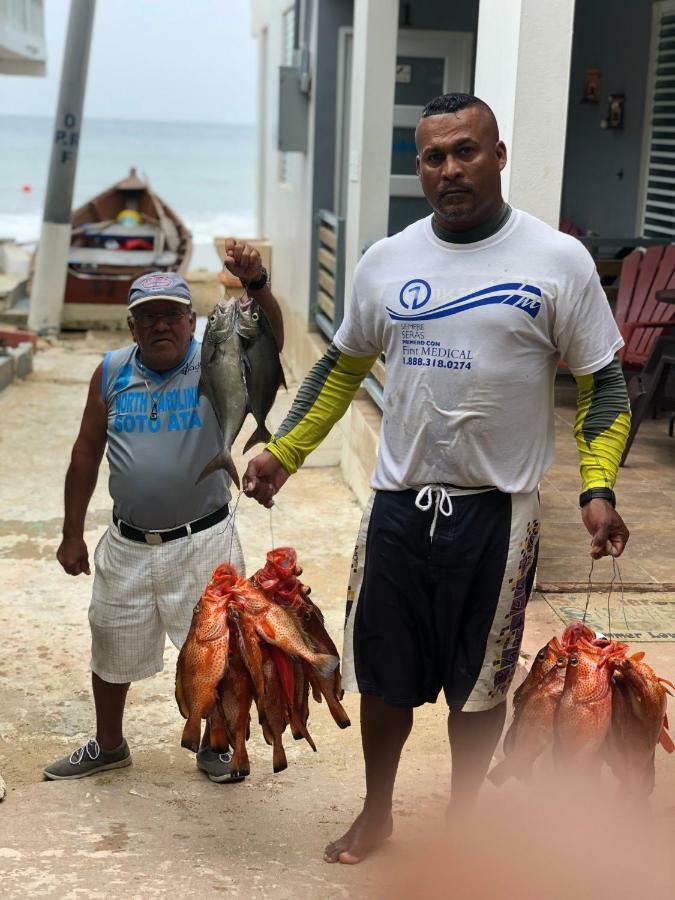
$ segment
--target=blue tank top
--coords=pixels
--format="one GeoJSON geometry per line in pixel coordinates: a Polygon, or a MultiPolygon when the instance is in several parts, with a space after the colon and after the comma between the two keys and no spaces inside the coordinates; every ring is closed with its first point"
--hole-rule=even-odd
{"type": "Polygon", "coordinates": [[[102,392],[108,415],[107,434],[108,445],[107,454],[110,469],[109,488],[118,517],[136,527],[147,530],[171,528],[202,517],[220,508],[230,500],[229,478],[223,470],[215,471],[199,484],[195,483],[204,466],[222,449],[222,435],[211,405],[205,397],[198,399],[198,385],[201,369],[201,344],[193,338],[185,358],[176,369],[158,374],[142,366],[136,344],[107,353],[103,362],[102,392]],[[150,416],[154,400],[157,400],[157,419],[150,416]]]}

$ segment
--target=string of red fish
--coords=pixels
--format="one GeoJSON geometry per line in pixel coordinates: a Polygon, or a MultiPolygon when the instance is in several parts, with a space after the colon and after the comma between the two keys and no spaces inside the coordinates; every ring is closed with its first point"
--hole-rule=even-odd
{"type": "MultiPolygon", "coordinates": [[[[310,589],[297,578],[302,573],[295,549],[287,547],[272,550],[267,554],[265,566],[247,580],[240,578],[233,566],[225,563],[216,568],[196,608],[192,626],[177,666],[177,698],[182,714],[188,717],[191,703],[180,704],[179,685],[181,677],[181,658],[195,641],[203,646],[214,637],[208,633],[201,642],[195,628],[201,608],[208,603],[219,604],[219,620],[227,623],[225,657],[212,698],[199,712],[208,718],[210,747],[220,753],[232,747],[231,773],[246,775],[251,771],[245,742],[250,735],[250,709],[255,702],[265,741],[273,747],[273,768],[276,773],[288,767],[281,736],[289,725],[295,740],[304,738],[315,752],[317,747],[307,729],[310,687],[315,701],[319,703],[325,698],[330,712],[339,727],[348,727],[351,723],[340,702],[343,696],[339,663],[331,674],[319,672],[308,660],[286,652],[265,624],[256,630],[250,611],[241,600],[255,598],[257,591],[290,616],[307,649],[339,661],[337,649],[326,630],[321,610],[309,597],[310,589]]],[[[219,670],[212,656],[201,658],[199,675],[206,683],[219,670]]],[[[195,738],[186,739],[187,723],[182,744],[195,750],[195,738]]]]}
{"type": "Polygon", "coordinates": [[[555,636],[539,651],[525,680],[514,694],[514,719],[504,739],[505,759],[491,770],[489,777],[498,786],[512,776],[528,782],[538,757],[551,745],[558,770],[598,774],[603,761],[608,763],[625,788],[632,794],[646,796],[653,791],[655,780],[654,755],[659,742],[669,754],[675,747],[668,731],[666,686],[673,687],[671,683],[659,677],[644,660],[644,651],[628,656],[629,646],[624,643],[598,636],[582,622],[574,621],[566,628],[560,640],[555,636]]]}

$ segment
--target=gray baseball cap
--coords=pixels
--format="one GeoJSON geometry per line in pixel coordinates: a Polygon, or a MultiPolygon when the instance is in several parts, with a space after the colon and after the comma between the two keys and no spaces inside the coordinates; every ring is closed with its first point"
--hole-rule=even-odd
{"type": "Polygon", "coordinates": [[[168,300],[186,305],[191,305],[191,296],[189,286],[181,276],[173,272],[158,271],[142,275],[133,282],[130,288],[128,298],[128,310],[142,303],[153,300],[160,299],[168,300]]]}

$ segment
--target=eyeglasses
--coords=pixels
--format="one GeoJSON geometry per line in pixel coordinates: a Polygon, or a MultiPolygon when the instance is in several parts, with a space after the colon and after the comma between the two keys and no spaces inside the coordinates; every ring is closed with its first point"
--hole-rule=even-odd
{"type": "Polygon", "coordinates": [[[186,312],[182,311],[175,311],[157,314],[141,312],[133,313],[132,317],[134,321],[143,327],[149,327],[153,326],[160,320],[170,325],[177,325],[187,316],[191,315],[191,310],[186,312]]]}

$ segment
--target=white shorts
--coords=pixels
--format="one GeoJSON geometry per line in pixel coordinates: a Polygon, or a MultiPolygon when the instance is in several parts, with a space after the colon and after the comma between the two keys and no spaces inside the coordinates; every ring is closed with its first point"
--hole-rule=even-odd
{"type": "Polygon", "coordinates": [[[245,576],[244,560],[239,539],[229,517],[210,528],[189,536],[158,545],[143,544],[123,537],[112,523],[99,543],[94,554],[95,573],[89,615],[92,638],[91,669],[104,681],[112,683],[134,682],[162,671],[166,634],[179,650],[189,631],[193,609],[213,571],[220,564],[229,560],[245,576]]]}

